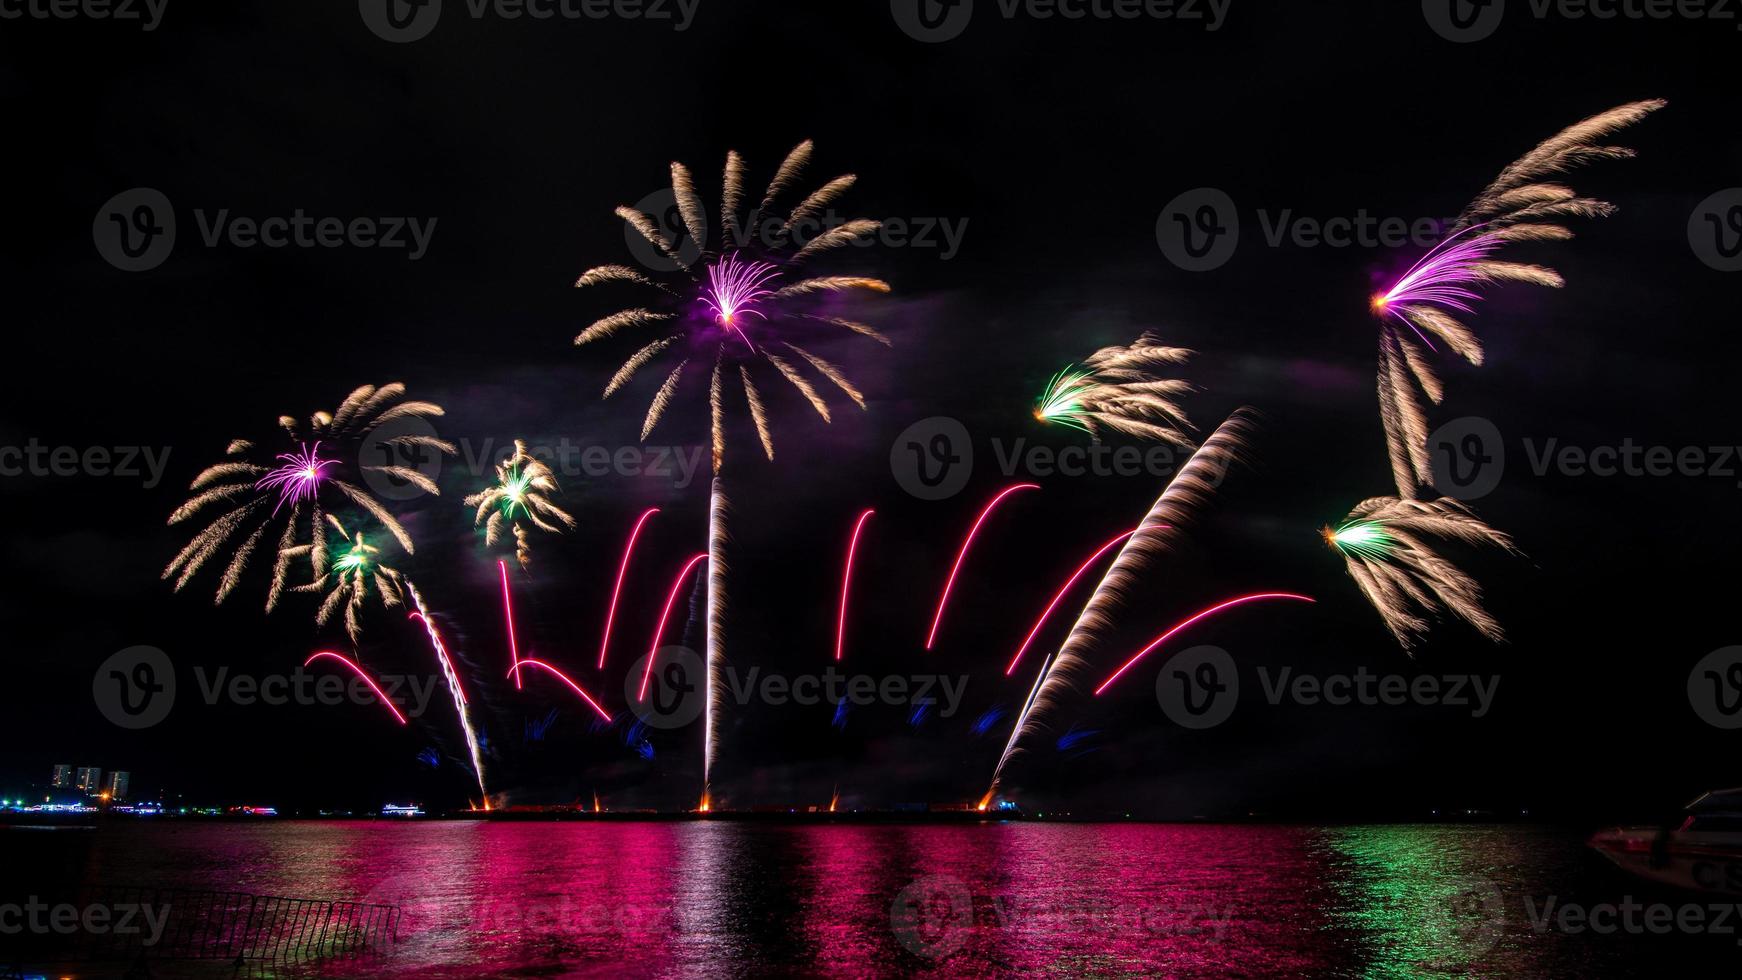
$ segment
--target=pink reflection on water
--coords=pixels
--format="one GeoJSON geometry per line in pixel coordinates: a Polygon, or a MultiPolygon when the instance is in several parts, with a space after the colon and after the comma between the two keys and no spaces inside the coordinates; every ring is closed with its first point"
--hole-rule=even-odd
{"type": "MultiPolygon", "coordinates": [[[[1420,959],[1422,911],[1433,912],[1439,879],[1511,867],[1546,851],[1499,831],[1390,828],[1330,831],[1289,827],[1120,824],[836,825],[584,820],[566,822],[427,821],[110,824],[77,841],[86,883],[134,883],[395,904],[405,914],[398,940],[386,956],[327,963],[312,975],[381,977],[801,975],[1283,977],[1387,973],[1420,959]]],[[[1546,947],[1502,945],[1486,954],[1494,975],[1547,975],[1546,947]]]]}

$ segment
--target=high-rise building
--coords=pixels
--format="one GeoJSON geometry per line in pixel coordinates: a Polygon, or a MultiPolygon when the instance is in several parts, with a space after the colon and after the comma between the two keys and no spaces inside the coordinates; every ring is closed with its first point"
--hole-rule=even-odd
{"type": "Polygon", "coordinates": [[[93,795],[99,792],[102,770],[96,767],[80,767],[75,771],[74,787],[82,792],[93,795]]]}
{"type": "Polygon", "coordinates": [[[51,789],[70,789],[73,785],[73,770],[71,765],[59,764],[53,766],[51,781],[51,789]]]}
{"type": "Polygon", "coordinates": [[[130,774],[126,771],[111,771],[103,782],[103,791],[111,801],[125,800],[128,795],[130,774]]]}

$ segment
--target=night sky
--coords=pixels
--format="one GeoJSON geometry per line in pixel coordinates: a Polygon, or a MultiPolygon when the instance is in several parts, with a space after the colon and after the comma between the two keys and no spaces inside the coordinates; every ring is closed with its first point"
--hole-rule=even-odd
{"type": "MultiPolygon", "coordinates": [[[[1006,792],[1034,809],[1154,815],[1407,816],[1462,806],[1599,821],[1668,808],[1735,781],[1736,734],[1702,722],[1687,694],[1695,662],[1740,638],[1733,601],[1742,459],[1726,475],[1594,477],[1532,471],[1531,446],[1735,446],[1736,283],[1690,246],[1689,220],[1710,195],[1742,183],[1734,101],[1735,22],[1535,19],[1521,2],[1491,39],[1458,45],[1435,34],[1416,3],[1234,4],[1219,31],[1186,22],[1006,19],[986,0],[960,38],[928,45],[903,34],[886,3],[701,2],[688,31],[650,20],[509,20],[451,1],[428,38],[394,45],[371,33],[353,4],[169,5],[159,26],[31,18],[0,23],[9,194],[4,238],[9,380],[0,393],[0,446],[146,447],[170,453],[161,478],[80,475],[0,477],[7,584],[0,601],[8,642],[0,789],[24,790],[60,762],[132,771],[136,795],[297,807],[464,803],[471,776],[447,706],[402,730],[376,707],[244,707],[200,701],[193,670],[289,673],[314,649],[348,649],[341,629],[315,633],[308,601],[263,616],[265,556],[229,603],[213,609],[214,569],[178,595],[158,575],[190,531],[164,525],[190,480],[239,436],[282,450],[275,418],[332,409],[354,386],[398,380],[448,410],[437,429],[451,441],[633,447],[657,370],[606,403],[598,395],[633,340],[573,348],[579,329],[644,297],[632,288],[571,289],[584,268],[633,259],[612,209],[667,187],[669,162],[687,162],[713,208],[728,148],[749,158],[753,196],[799,139],[818,146],[803,187],[855,172],[841,216],[949,222],[960,248],[885,245],[827,255],[818,271],[885,277],[896,291],[854,307],[895,342],[822,334],[812,349],[844,366],[870,399],[863,414],[835,392],[827,427],[791,389],[766,380],[778,455],[766,463],[740,416],[731,429],[731,663],[790,675],[824,670],[832,658],[841,555],[855,515],[875,507],[858,555],[846,669],[968,679],[957,713],[912,722],[902,706],[859,707],[836,729],[829,706],[729,708],[714,784],[729,805],[914,802],[975,799],[984,789],[1010,721],[971,731],[986,710],[1019,705],[1039,659],[1008,680],[1002,669],[1038,609],[1081,556],[1143,515],[1164,477],[1043,477],[1044,491],[1009,498],[975,544],[934,652],[921,643],[962,530],[1007,477],[992,445],[1073,446],[1081,435],[1034,423],[1030,403],[1055,370],[1147,331],[1199,353],[1185,368],[1192,418],[1205,433],[1240,405],[1260,413],[1249,466],[1233,472],[1181,547],[1152,569],[1089,677],[1195,610],[1242,591],[1304,591],[1317,606],[1256,606],[1203,626],[1170,649],[1215,643],[1251,671],[1499,676],[1493,708],[1265,705],[1254,673],[1230,722],[1193,733],[1162,715],[1149,662],[1102,698],[1075,697],[1009,772],[1006,792]],[[1500,168],[1561,127],[1607,107],[1655,96],[1671,105],[1620,138],[1640,159],[1591,165],[1567,181],[1620,211],[1576,226],[1577,240],[1516,249],[1564,273],[1568,289],[1500,288],[1471,321],[1489,351],[1480,370],[1441,355],[1449,396],[1432,420],[1484,417],[1500,431],[1508,460],[1497,488],[1472,504],[1528,556],[1457,553],[1510,633],[1504,646],[1448,622],[1410,659],[1395,644],[1315,532],[1364,498],[1393,492],[1372,385],[1376,330],[1366,296],[1422,250],[1267,243],[1267,220],[1453,216],[1500,168]],[[415,218],[436,223],[427,249],[206,247],[195,214],[415,218]],[[92,674],[113,652],[143,643],[171,656],[180,692],[169,720],[137,734],[111,726],[92,701],[92,674]],[[965,424],[977,457],[965,489],[944,501],[917,500],[897,482],[890,451],[909,424],[940,415],[965,424]],[[117,270],[93,246],[93,221],[110,197],[146,186],[174,203],[174,254],[149,272],[117,270]],[[1208,186],[1236,202],[1241,244],[1219,269],[1185,272],[1157,247],[1157,218],[1179,194],[1208,186]]],[[[458,501],[486,481],[460,457],[441,470],[442,495],[394,506],[420,546],[391,560],[421,585],[476,689],[495,791],[511,802],[566,802],[598,792],[610,807],[689,807],[700,789],[699,726],[652,735],[650,761],[547,677],[508,685],[495,560],[458,501]],[[525,735],[556,708],[542,741],[525,735]]],[[[705,543],[706,459],[692,482],[651,475],[561,476],[576,533],[537,541],[533,570],[514,584],[522,650],[563,665],[615,712],[676,566],[705,543]],[[605,677],[592,667],[607,599],[629,523],[659,505],[631,572],[605,677]]],[[[431,671],[429,648],[415,624],[377,613],[359,651],[377,671],[431,671]]],[[[703,370],[648,442],[693,453],[708,440],[703,370]]]]}

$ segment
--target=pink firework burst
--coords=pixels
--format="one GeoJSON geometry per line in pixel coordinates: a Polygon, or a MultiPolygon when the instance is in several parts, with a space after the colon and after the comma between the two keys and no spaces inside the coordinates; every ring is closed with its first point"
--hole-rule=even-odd
{"type": "Polygon", "coordinates": [[[765,285],[779,276],[778,267],[771,263],[759,261],[745,261],[734,252],[708,267],[708,286],[703,295],[703,300],[714,313],[716,323],[737,333],[748,342],[738,322],[741,317],[753,315],[766,320],[766,315],[756,308],[756,303],[773,294],[765,285]]]}
{"type": "Polygon", "coordinates": [[[1408,308],[1419,306],[1439,306],[1467,313],[1474,313],[1471,304],[1482,297],[1470,287],[1489,281],[1491,277],[1483,269],[1483,265],[1504,242],[1501,237],[1481,231],[1484,226],[1477,225],[1451,236],[1437,245],[1425,255],[1388,291],[1374,294],[1371,307],[1378,314],[1392,316],[1409,326],[1431,349],[1433,345],[1407,316],[1408,308]]]}
{"type": "Polygon", "coordinates": [[[280,454],[278,458],[283,464],[272,470],[255,484],[256,489],[276,488],[281,496],[274,510],[274,517],[285,503],[299,504],[314,497],[321,481],[325,478],[324,468],[333,465],[333,461],[320,458],[318,454],[320,442],[316,441],[312,450],[305,442],[300,452],[280,454]]]}

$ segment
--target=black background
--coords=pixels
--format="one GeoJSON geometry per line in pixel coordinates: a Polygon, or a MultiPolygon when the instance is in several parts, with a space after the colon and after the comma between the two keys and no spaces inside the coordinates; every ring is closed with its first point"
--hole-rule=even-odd
{"type": "MultiPolygon", "coordinates": [[[[1045,492],[1011,498],[975,549],[937,652],[918,649],[962,527],[1006,479],[992,467],[992,438],[1066,446],[1074,436],[1034,425],[1028,403],[1060,366],[1149,329],[1193,350],[1191,412],[1205,430],[1240,404],[1264,412],[1251,469],[1233,475],[1186,547],[1158,566],[1111,646],[1124,651],[1213,600],[1247,589],[1304,590],[1318,606],[1249,609],[1191,634],[1251,664],[1310,671],[1500,675],[1495,709],[1268,707],[1250,695],[1228,725],[1188,734],[1156,710],[1153,665],[1054,718],[1094,733],[1064,753],[1047,737],[1010,770],[1009,791],[1032,808],[1158,815],[1413,816],[1456,806],[1601,819],[1664,808],[1736,777],[1735,736],[1700,722],[1685,693],[1693,662],[1734,641],[1738,477],[1537,477],[1522,443],[1734,445],[1735,280],[1705,266],[1689,247],[1688,218],[1701,200],[1738,180],[1733,21],[1536,21],[1519,2],[1493,39],[1461,46],[1434,35],[1416,3],[1236,3],[1221,31],[1170,21],[1003,20],[988,0],[959,40],[923,45],[899,31],[885,3],[702,2],[695,23],[474,19],[454,0],[428,39],[391,45],[367,31],[354,4],[170,4],[158,30],[83,20],[0,21],[8,183],[5,248],[8,366],[0,444],[170,447],[164,483],[90,476],[0,479],[6,574],[2,781],[19,793],[59,762],[132,770],[136,795],[296,807],[463,802],[469,781],[450,715],[400,731],[376,709],[207,706],[194,698],[194,665],[280,673],[343,635],[314,636],[305,605],[261,615],[262,580],[214,610],[211,573],[179,595],[157,577],[187,533],[163,524],[188,481],[238,435],[273,445],[275,417],[331,408],[356,385],[397,380],[447,408],[446,437],[633,445],[654,379],[605,404],[597,394],[629,345],[574,350],[578,329],[640,297],[569,288],[581,269],[628,258],[613,208],[664,187],[671,159],[690,163],[712,204],[725,150],[745,153],[757,188],[794,142],[817,140],[807,187],[844,171],[860,175],[843,214],[968,220],[960,255],[919,248],[850,250],[827,268],[885,276],[897,291],[863,310],[896,340],[892,351],[856,338],[819,344],[872,398],[864,415],[842,401],[826,430],[791,391],[771,390],[781,454],[769,465],[735,429],[731,660],[790,673],[823,669],[831,653],[840,557],[853,516],[874,506],[858,572],[848,666],[866,672],[967,674],[967,705],[912,729],[900,708],[860,708],[837,733],[827,707],[735,710],[727,716],[715,788],[731,805],[824,803],[837,785],[850,805],[975,798],[983,790],[1006,729],[974,738],[972,719],[1027,692],[1001,665],[1068,566],[1148,508],[1155,478],[1047,479],[1045,492]],[[1397,649],[1314,530],[1391,485],[1372,391],[1371,281],[1414,251],[1266,245],[1257,214],[1450,216],[1509,160],[1585,114],[1648,96],[1672,105],[1621,139],[1642,157],[1578,172],[1570,183],[1621,208],[1570,242],[1527,248],[1570,280],[1567,290],[1500,289],[1473,322],[1490,353],[1482,370],[1443,360],[1451,397],[1435,418],[1487,417],[1505,434],[1509,468],[1480,513],[1516,536],[1528,559],[1469,556],[1511,638],[1498,648],[1451,624],[1412,660],[1397,649]],[[360,249],[204,248],[192,210],[439,219],[428,256],[360,249]],[[96,664],[135,643],[170,653],[185,697],[167,723],[137,735],[108,725],[89,694],[96,664]],[[938,504],[907,497],[891,475],[889,446],[909,423],[936,414],[964,420],[982,458],[966,492],[938,504]],[[1211,273],[1181,272],[1156,247],[1156,216],[1181,191],[1216,186],[1238,202],[1245,234],[1235,259],[1211,273]],[[93,249],[92,218],[110,196],[136,186],[166,193],[182,226],[174,255],[149,273],[118,272],[93,249]],[[414,760],[430,744],[445,757],[435,773],[414,760]]],[[[658,757],[643,761],[546,679],[517,695],[506,686],[494,562],[457,503],[479,481],[450,465],[441,496],[400,510],[421,545],[401,566],[423,585],[485,701],[495,789],[517,802],[563,802],[598,791],[609,806],[689,806],[699,788],[699,728],[653,738],[658,757]],[[523,723],[560,709],[546,742],[525,744],[523,723]]],[[[524,647],[566,666],[614,709],[676,563],[704,540],[706,475],[693,486],[614,477],[564,480],[579,532],[539,543],[539,564],[516,584],[524,647]],[[629,521],[661,505],[632,574],[608,677],[591,669],[606,595],[629,521]]],[[[429,670],[416,627],[378,617],[362,651],[378,669],[429,670]]],[[[651,441],[695,445],[707,439],[701,388],[691,386],[651,441]]]]}

